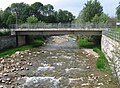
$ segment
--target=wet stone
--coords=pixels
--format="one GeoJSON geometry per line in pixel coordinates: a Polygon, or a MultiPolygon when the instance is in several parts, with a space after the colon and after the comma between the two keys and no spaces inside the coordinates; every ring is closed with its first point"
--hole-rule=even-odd
{"type": "Polygon", "coordinates": [[[4,73],[3,76],[8,76],[8,74],[6,73],[4,73]]]}
{"type": "Polygon", "coordinates": [[[5,83],[5,80],[2,79],[2,83],[5,83]]]}
{"type": "Polygon", "coordinates": [[[31,66],[34,64],[30,63],[28,64],[31,66]]]}
{"type": "MultiPolygon", "coordinates": [[[[6,84],[8,87],[9,88],[91,88],[103,88],[106,86],[105,82],[106,80],[107,84],[111,84],[112,82],[109,77],[109,75],[106,76],[104,73],[102,76],[98,76],[100,75],[95,73],[97,72],[96,70],[91,63],[92,62],[89,58],[90,57],[92,58],[90,54],[89,53],[87,54],[88,58],[87,57],[82,54],[85,54],[86,56],[86,52],[77,48],[77,43],[76,45],[74,39],[68,38],[70,39],[66,39],[68,36],[62,36],[62,39],[60,39],[60,37],[58,42],[61,44],[55,44],[51,43],[51,39],[49,44],[42,48],[37,48],[22,52],[17,52],[16,55],[14,55],[10,56],[8,60],[5,58],[1,64],[0,62],[0,66],[4,66],[5,67],[0,67],[2,71],[0,71],[1,74],[2,72],[2,75],[0,75],[0,85],[4,84],[6,88],[6,84]],[[5,74],[8,69],[8,76],[3,76],[4,72],[5,74]],[[65,41],[61,43],[59,41],[63,40],[65,41]],[[93,83],[93,87],[91,87],[92,85],[93,83]],[[99,78],[102,77],[101,79],[99,78]]],[[[112,88],[116,88],[118,87],[114,87],[112,88]]]]}
{"type": "Polygon", "coordinates": [[[22,67],[19,69],[24,70],[24,68],[22,67]]]}
{"type": "Polygon", "coordinates": [[[90,69],[90,66],[85,67],[88,69],[90,69]]]}
{"type": "Polygon", "coordinates": [[[0,85],[0,88],[4,88],[4,86],[0,85]]]}
{"type": "Polygon", "coordinates": [[[29,70],[29,68],[26,68],[26,70],[29,70]]]}
{"type": "Polygon", "coordinates": [[[15,86],[11,86],[11,88],[15,88],[15,86]]]}
{"type": "Polygon", "coordinates": [[[25,56],[22,55],[19,57],[23,58],[25,56]]]}
{"type": "Polygon", "coordinates": [[[1,84],[2,80],[0,77],[0,82],[1,84]]]}
{"type": "Polygon", "coordinates": [[[6,81],[10,81],[12,79],[8,78],[7,77],[6,81]]]}
{"type": "Polygon", "coordinates": [[[4,58],[1,62],[3,65],[5,62],[4,58]]]}

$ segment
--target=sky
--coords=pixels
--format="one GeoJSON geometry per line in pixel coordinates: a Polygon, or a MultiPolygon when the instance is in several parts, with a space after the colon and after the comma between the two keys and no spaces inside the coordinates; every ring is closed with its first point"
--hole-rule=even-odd
{"type": "MultiPolygon", "coordinates": [[[[88,0],[0,0],[0,8],[3,10],[9,6],[13,3],[18,3],[23,2],[27,4],[33,4],[35,2],[40,2],[45,5],[46,4],[51,4],[53,5],[55,10],[63,9],[61,10],[67,10],[73,13],[73,15],[78,16],[80,11],[82,10],[84,5],[87,1],[88,0]]],[[[100,2],[103,7],[103,11],[107,14],[112,17],[115,17],[116,16],[115,11],[116,13],[116,8],[119,4],[120,0],[97,0],[100,1],[100,2]]]]}

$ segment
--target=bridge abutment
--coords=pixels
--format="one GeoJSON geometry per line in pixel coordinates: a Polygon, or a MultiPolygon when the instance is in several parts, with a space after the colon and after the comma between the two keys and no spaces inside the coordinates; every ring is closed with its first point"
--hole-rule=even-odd
{"type": "Polygon", "coordinates": [[[16,40],[17,46],[21,46],[26,44],[26,35],[16,35],[16,40]]]}

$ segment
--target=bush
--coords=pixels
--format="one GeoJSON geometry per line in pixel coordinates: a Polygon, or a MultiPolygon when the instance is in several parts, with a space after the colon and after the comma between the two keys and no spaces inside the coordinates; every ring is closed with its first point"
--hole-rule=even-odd
{"type": "Polygon", "coordinates": [[[35,17],[35,16],[31,16],[27,18],[27,22],[30,23],[37,23],[38,22],[38,18],[35,17]]]}
{"type": "Polygon", "coordinates": [[[84,40],[81,39],[79,42],[79,47],[90,48],[92,48],[96,45],[92,42],[91,42],[84,40]]]}

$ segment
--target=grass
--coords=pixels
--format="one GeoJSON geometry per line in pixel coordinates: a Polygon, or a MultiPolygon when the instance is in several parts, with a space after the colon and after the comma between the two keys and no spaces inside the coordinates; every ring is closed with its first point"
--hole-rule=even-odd
{"type": "Polygon", "coordinates": [[[112,31],[116,33],[120,33],[120,28],[114,28],[112,31]]]}
{"type": "Polygon", "coordinates": [[[80,38],[78,41],[79,47],[82,48],[80,47],[85,48],[89,48],[94,50],[92,51],[96,51],[94,52],[98,53],[99,57],[96,62],[96,68],[100,70],[109,71],[110,71],[109,63],[108,62],[104,54],[101,50],[100,47],[101,47],[100,44],[97,44],[91,41],[90,42],[87,38],[83,39],[85,38],[80,38]]]}
{"type": "Polygon", "coordinates": [[[0,51],[0,57],[5,57],[13,54],[17,51],[22,51],[34,48],[35,47],[41,46],[44,42],[45,41],[39,40],[34,40],[31,44],[25,45],[20,47],[8,49],[4,49],[0,51]]]}
{"type": "Polygon", "coordinates": [[[98,52],[99,57],[96,62],[96,66],[98,70],[99,69],[107,72],[110,71],[111,71],[109,65],[108,61],[105,56],[103,52],[98,48],[93,48],[93,52],[94,50],[97,54],[98,52]]]}

